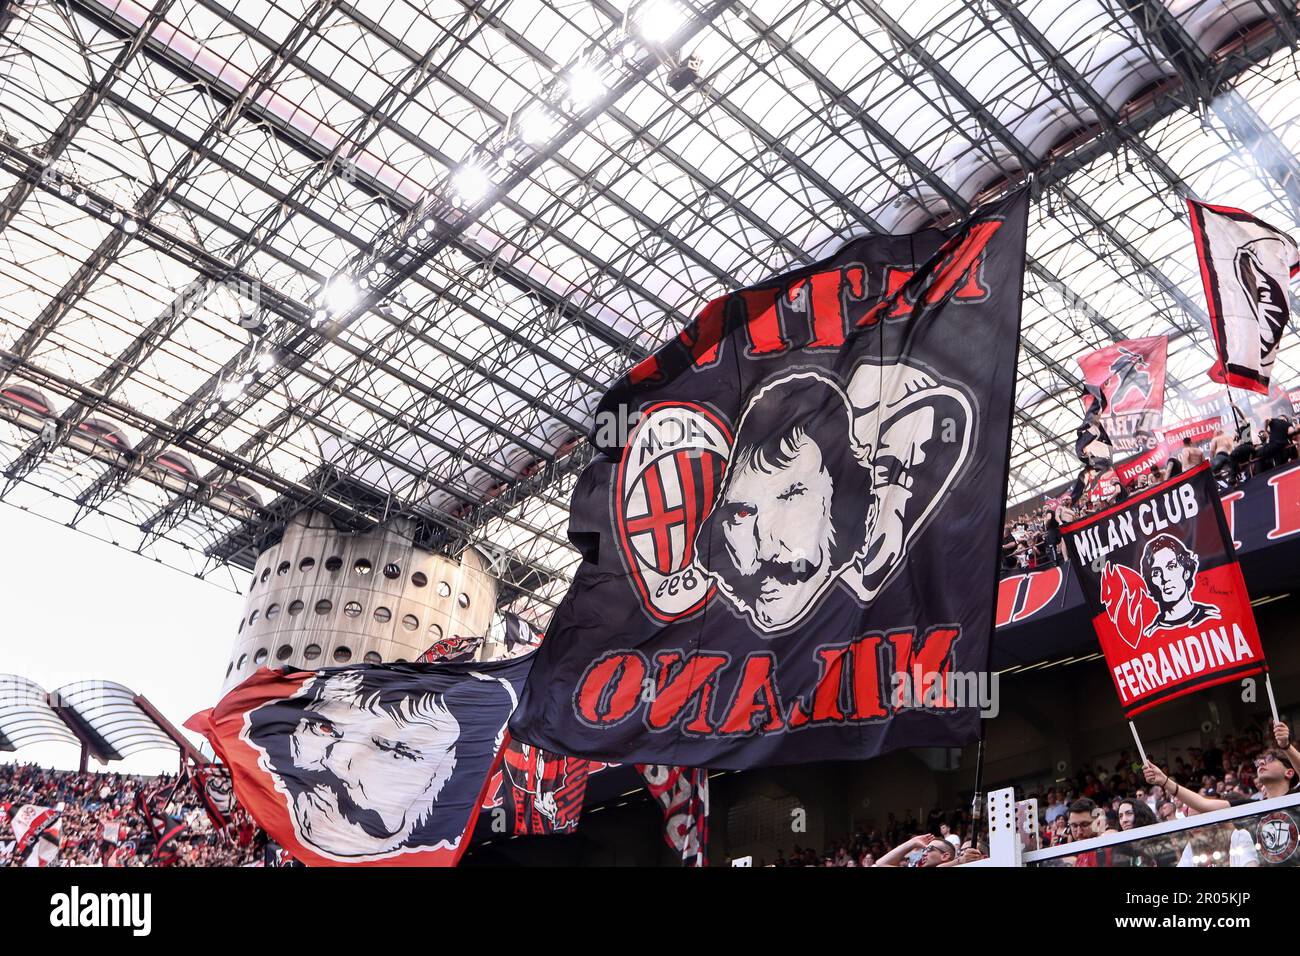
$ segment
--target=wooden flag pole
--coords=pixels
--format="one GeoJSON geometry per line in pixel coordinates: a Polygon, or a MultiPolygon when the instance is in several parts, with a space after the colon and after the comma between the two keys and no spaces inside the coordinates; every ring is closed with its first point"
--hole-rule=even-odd
{"type": "Polygon", "coordinates": [[[1144,765],[1147,763],[1147,757],[1134,723],[1131,719],[1128,723],[1137,747],[1138,752],[1144,765]]]}

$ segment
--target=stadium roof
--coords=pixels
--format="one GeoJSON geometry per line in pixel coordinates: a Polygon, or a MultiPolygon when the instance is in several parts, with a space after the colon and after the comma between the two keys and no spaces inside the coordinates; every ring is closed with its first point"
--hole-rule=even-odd
{"type": "MultiPolygon", "coordinates": [[[[1284,229],[1300,225],[1300,82],[1296,7],[1284,0],[967,0],[963,2],[734,0],[730,2],[505,0],[360,3],[190,0],[40,0],[0,4],[0,446],[4,500],[231,587],[290,514],[313,507],[358,531],[414,517],[424,542],[453,551],[470,540],[510,550],[535,590],[519,607],[545,616],[578,559],[565,540],[566,504],[596,397],[625,366],[679,330],[709,298],[818,257],[850,235],[950,222],[1035,174],[1011,498],[1023,499],[1072,473],[1078,353],[1117,338],[1170,334],[1173,415],[1189,395],[1209,391],[1206,320],[1182,197],[1244,206],[1284,229]]],[[[1276,375],[1289,384],[1296,354],[1285,348],[1276,375]]]]}
{"type": "Polygon", "coordinates": [[[177,749],[178,743],[160,724],[148,702],[123,685],[99,680],[75,682],[48,693],[36,683],[19,675],[0,675],[0,751],[14,751],[30,744],[45,743],[63,743],[82,747],[103,763],[118,760],[142,751],[156,749],[177,749]]]}

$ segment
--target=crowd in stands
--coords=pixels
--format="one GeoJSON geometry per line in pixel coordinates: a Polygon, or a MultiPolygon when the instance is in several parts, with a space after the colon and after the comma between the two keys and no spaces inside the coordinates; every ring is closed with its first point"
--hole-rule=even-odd
{"type": "MultiPolygon", "coordinates": [[[[1286,726],[1278,723],[1269,735],[1254,731],[1227,737],[1210,747],[1169,750],[1167,767],[1141,762],[1133,752],[1123,750],[1112,765],[1089,764],[1067,779],[1016,796],[1038,799],[1040,845],[1047,848],[1119,831],[1126,831],[1262,799],[1300,792],[1300,754],[1286,726]]],[[[891,812],[882,826],[862,825],[853,835],[821,852],[797,846],[789,858],[779,851],[774,862],[759,861],[757,865],[858,867],[863,866],[954,866],[985,858],[988,851],[985,829],[971,847],[971,818],[968,807],[947,811],[935,805],[922,824],[912,812],[899,819],[891,812]]],[[[1185,838],[1161,851],[1145,847],[1136,865],[1189,865],[1178,851],[1192,844],[1185,838]]],[[[1223,852],[1233,854],[1231,865],[1252,865],[1259,860],[1252,841],[1235,842],[1223,852]]],[[[1110,865],[1091,854],[1073,865],[1110,865]]]]}
{"type": "Polygon", "coordinates": [[[23,866],[16,852],[12,820],[20,807],[30,804],[58,810],[61,829],[57,866],[153,866],[166,859],[166,866],[229,866],[262,865],[266,845],[265,834],[248,825],[239,833],[234,826],[223,832],[214,829],[196,794],[186,788],[175,787],[176,776],[146,777],[104,773],[79,773],[46,769],[33,764],[0,764],[0,866],[23,866]],[[153,795],[149,805],[165,812],[184,825],[161,849],[141,807],[140,796],[153,795]],[[158,804],[174,791],[174,797],[164,808],[158,804]]]}
{"type": "Polygon", "coordinates": [[[1251,477],[1300,460],[1300,415],[1278,416],[1270,419],[1252,436],[1247,428],[1234,437],[1222,428],[1204,447],[1187,438],[1178,452],[1166,461],[1137,476],[1127,488],[1116,479],[1105,484],[1098,481],[1099,473],[1089,473],[1085,492],[1072,502],[1067,494],[1047,501],[1041,511],[1006,523],[1002,543],[1002,563],[1004,570],[1034,569],[1056,565],[1065,560],[1060,531],[1061,526],[1107,508],[1152,485],[1176,476],[1209,460],[1222,489],[1247,483],[1251,477]]]}

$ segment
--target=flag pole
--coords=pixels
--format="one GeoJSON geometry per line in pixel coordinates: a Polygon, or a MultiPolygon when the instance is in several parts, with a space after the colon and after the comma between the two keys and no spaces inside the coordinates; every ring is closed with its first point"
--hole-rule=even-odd
{"type": "Polygon", "coordinates": [[[1280,722],[1279,715],[1269,674],[1266,670],[1265,675],[1265,686],[1268,699],[1274,724],[1280,722]]]}
{"type": "Polygon", "coordinates": [[[977,848],[979,844],[979,833],[982,816],[983,779],[985,748],[985,736],[982,718],[980,722],[981,730],[977,746],[975,784],[971,815],[972,820],[970,838],[971,846],[977,848]]]}
{"type": "Polygon", "coordinates": [[[1138,752],[1144,765],[1148,762],[1146,754],[1133,721],[1131,719],[1128,724],[1137,747],[1138,752]]]}

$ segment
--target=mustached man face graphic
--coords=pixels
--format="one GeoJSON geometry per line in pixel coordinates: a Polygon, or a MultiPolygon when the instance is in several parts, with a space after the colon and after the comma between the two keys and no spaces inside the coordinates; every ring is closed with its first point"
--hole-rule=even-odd
{"type": "MultiPolygon", "coordinates": [[[[305,845],[336,858],[375,858],[406,847],[431,846],[460,837],[458,828],[441,834],[434,813],[438,803],[465,788],[457,772],[460,725],[442,694],[380,686],[364,671],[325,672],[307,681],[293,697],[259,707],[249,715],[246,739],[263,753],[262,765],[276,778],[277,788],[286,794],[296,833],[305,845]]],[[[502,693],[502,722],[512,706],[502,693]]]]}
{"type": "Polygon", "coordinates": [[[844,394],[823,378],[809,374],[792,376],[764,390],[744,413],[723,488],[702,535],[705,567],[717,575],[722,590],[764,630],[777,630],[796,622],[819,592],[860,553],[865,542],[864,502],[871,494],[870,474],[853,452],[852,411],[844,394]]]}
{"type": "Polygon", "coordinates": [[[1160,615],[1145,629],[1148,634],[1160,629],[1194,625],[1208,619],[1220,617],[1218,609],[1212,605],[1200,604],[1193,600],[1192,592],[1199,563],[1198,556],[1172,535],[1164,534],[1151,539],[1145,546],[1141,560],[1142,575],[1151,596],[1160,608],[1160,615]]]}
{"type": "Polygon", "coordinates": [[[973,414],[967,397],[912,366],[864,363],[855,369],[845,388],[819,370],[797,370],[761,388],[743,412],[718,496],[697,538],[696,558],[718,585],[719,592],[762,633],[769,634],[797,626],[838,580],[862,603],[870,602],[904,561],[909,542],[942,501],[969,454],[973,414]]]}

